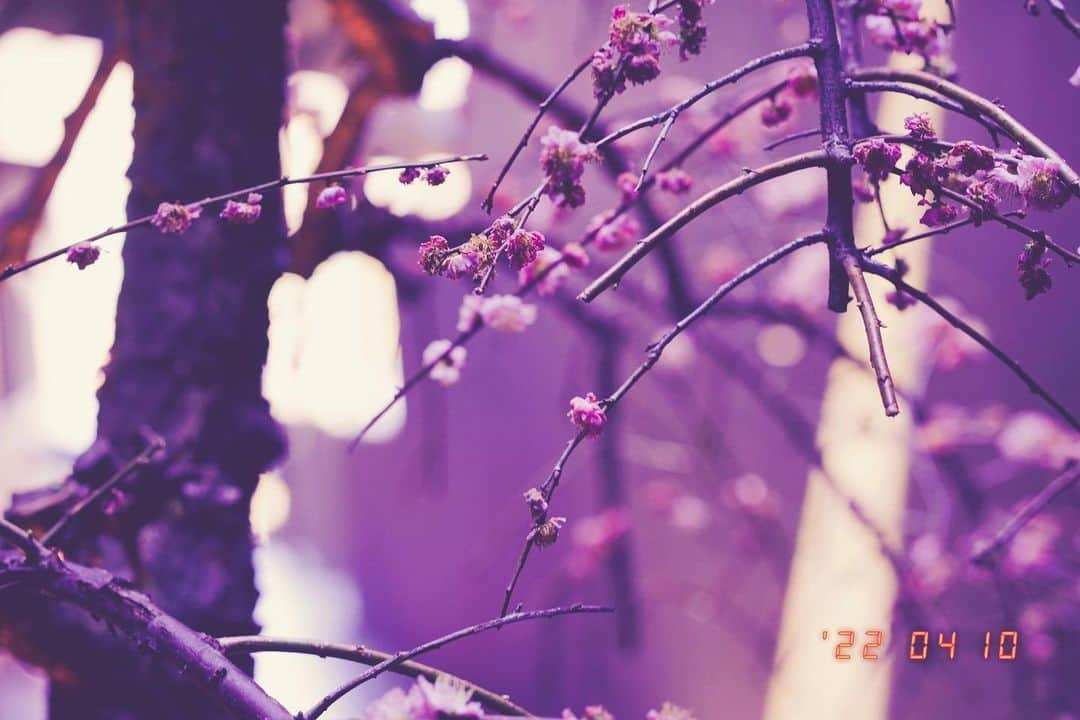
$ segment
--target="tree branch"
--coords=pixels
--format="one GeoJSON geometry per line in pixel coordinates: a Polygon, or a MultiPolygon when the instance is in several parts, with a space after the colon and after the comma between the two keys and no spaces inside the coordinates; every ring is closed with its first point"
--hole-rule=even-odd
{"type": "Polygon", "coordinates": [[[766,181],[804,169],[825,166],[827,156],[822,150],[791,157],[747,172],[743,175],[710,191],[696,200],[640,241],[627,253],[580,293],[579,299],[589,303],[607,289],[616,285],[625,274],[659,244],[715,205],[766,181]]]}
{"type": "Polygon", "coordinates": [[[318,702],[311,710],[301,716],[303,720],[316,720],[335,702],[355,688],[406,661],[464,638],[507,625],[525,621],[557,617],[562,615],[613,612],[611,608],[577,604],[566,607],[516,613],[487,621],[459,630],[406,651],[402,651],[379,663],[363,674],[338,688],[318,702]]]}
{"type": "MultiPolygon", "coordinates": [[[[261,636],[237,636],[216,639],[225,655],[248,654],[263,652],[275,652],[306,655],[347,660],[370,666],[376,666],[392,659],[394,655],[359,645],[261,636]]],[[[511,702],[508,698],[479,687],[472,683],[430,666],[410,661],[401,661],[389,670],[396,674],[414,678],[423,677],[433,682],[440,676],[450,677],[469,687],[477,699],[489,709],[505,715],[533,717],[532,713],[511,702]]]]}

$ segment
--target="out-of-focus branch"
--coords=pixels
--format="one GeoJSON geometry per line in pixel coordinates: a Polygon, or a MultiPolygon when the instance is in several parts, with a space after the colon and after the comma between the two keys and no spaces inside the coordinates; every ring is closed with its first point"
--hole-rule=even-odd
{"type": "Polygon", "coordinates": [[[1078,21],[1069,14],[1065,6],[1061,0],[1045,0],[1045,1],[1051,12],[1060,23],[1064,27],[1076,37],[1080,40],[1080,21],[1078,21]]]}
{"type": "Polygon", "coordinates": [[[25,261],[32,239],[42,220],[46,206],[59,176],[69,159],[73,148],[87,119],[94,108],[105,84],[121,57],[116,48],[107,46],[103,50],[103,55],[82,99],[73,111],[64,119],[64,136],[56,152],[47,164],[35,170],[28,190],[23,200],[2,222],[0,229],[0,268],[25,261]]]}
{"type": "Polygon", "coordinates": [[[968,323],[962,320],[927,293],[912,286],[904,281],[900,273],[895,269],[872,260],[864,259],[862,263],[865,271],[886,279],[895,285],[897,289],[917,299],[992,354],[1024,382],[1031,392],[1043,400],[1074,429],[1080,431],[1080,421],[1046,389],[1040,384],[1015,360],[1003,350],[968,323]]]}
{"type": "Polygon", "coordinates": [[[301,716],[303,720],[316,720],[335,702],[352,690],[364,683],[392,669],[401,663],[464,638],[519,622],[552,618],[564,615],[606,613],[613,612],[612,608],[578,604],[565,607],[544,610],[514,613],[490,620],[459,630],[406,651],[400,652],[373,667],[365,673],[341,686],[325,697],[310,710],[301,716]]]}
{"type": "Polygon", "coordinates": [[[639,242],[627,253],[580,293],[579,299],[589,303],[607,289],[617,285],[619,281],[628,271],[662,242],[715,205],[766,181],[808,168],[825,166],[826,154],[820,150],[788,158],[751,171],[710,191],[693,202],[639,242]]]}
{"type": "Polygon", "coordinates": [[[1072,489],[1080,480],[1080,461],[1074,459],[1065,470],[1049,483],[1036,495],[1024,503],[1019,509],[999,530],[988,543],[978,548],[971,556],[971,563],[992,565],[994,556],[1009,544],[1022,528],[1049,505],[1053,500],[1072,489]]]}
{"type": "MultiPolygon", "coordinates": [[[[216,639],[218,644],[226,655],[233,655],[269,652],[309,655],[346,660],[374,667],[393,659],[395,655],[358,645],[261,636],[237,636],[216,639]]],[[[402,676],[416,678],[423,677],[433,682],[440,676],[448,677],[457,681],[471,690],[474,698],[491,710],[505,715],[530,717],[534,715],[503,696],[430,666],[410,661],[400,661],[388,671],[402,676]]]]}

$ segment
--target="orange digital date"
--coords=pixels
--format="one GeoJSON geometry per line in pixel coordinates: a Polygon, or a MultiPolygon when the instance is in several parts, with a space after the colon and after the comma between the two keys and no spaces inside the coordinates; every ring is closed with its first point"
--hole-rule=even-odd
{"type": "MultiPolygon", "coordinates": [[[[872,629],[863,631],[864,641],[861,646],[861,652],[853,650],[857,644],[858,632],[850,629],[841,629],[837,633],[841,640],[834,647],[834,658],[839,661],[848,661],[860,656],[865,660],[878,660],[880,657],[877,651],[884,644],[884,634],[882,630],[872,629]]],[[[1002,661],[1012,661],[1016,659],[1020,640],[1019,632],[1015,630],[1003,630],[996,633],[985,631],[983,635],[982,659],[996,659],[1002,661]]],[[[908,654],[908,661],[924,661],[931,655],[932,633],[928,630],[913,630],[910,635],[908,654]]],[[[948,633],[942,632],[937,633],[935,654],[943,654],[950,660],[957,658],[958,634],[955,630],[948,633]]],[[[829,630],[824,630],[821,634],[822,641],[829,639],[829,630]]]]}

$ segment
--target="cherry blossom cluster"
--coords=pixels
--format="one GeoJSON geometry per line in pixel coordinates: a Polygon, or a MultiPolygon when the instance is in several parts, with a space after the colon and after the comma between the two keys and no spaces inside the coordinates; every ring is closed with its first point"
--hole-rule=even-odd
{"type": "Polygon", "coordinates": [[[483,706],[471,699],[474,692],[465,685],[444,675],[439,675],[434,683],[421,676],[407,692],[399,688],[392,689],[366,708],[364,720],[441,720],[445,718],[453,718],[461,720],[478,720],[485,717],[483,706]]]}
{"type": "Polygon", "coordinates": [[[939,23],[921,16],[922,0],[862,0],[860,9],[865,15],[865,27],[872,42],[883,48],[921,55],[929,63],[936,60],[940,63],[945,60],[946,46],[945,40],[946,28],[939,23]]]}
{"type": "Polygon", "coordinates": [[[633,85],[645,84],[660,75],[660,54],[662,46],[673,46],[679,44],[679,37],[667,29],[673,24],[671,19],[662,13],[654,14],[634,12],[624,5],[613,7],[609,33],[609,40],[594,53],[591,64],[595,94],[599,99],[625,91],[627,79],[633,85]]]}
{"type": "Polygon", "coordinates": [[[521,229],[510,216],[501,216],[482,232],[472,234],[466,242],[451,248],[446,238],[440,235],[433,235],[419,247],[419,265],[426,273],[456,279],[472,277],[477,283],[491,270],[500,255],[504,255],[511,269],[520,270],[535,262],[547,243],[542,233],[521,229]]]}
{"type": "Polygon", "coordinates": [[[786,84],[782,91],[771,97],[769,103],[762,108],[760,118],[762,125],[768,128],[775,128],[781,126],[791,118],[794,112],[794,101],[816,99],[818,92],[818,78],[814,65],[808,62],[798,64],[790,70],[786,84]]]}
{"type": "MultiPolygon", "coordinates": [[[[659,710],[650,710],[646,715],[646,720],[695,720],[695,717],[691,711],[669,702],[665,702],[659,710]]],[[[562,720],[616,720],[614,715],[599,705],[586,707],[580,717],[568,709],[563,711],[562,720]]]]}
{"type": "Polygon", "coordinates": [[[443,166],[437,165],[426,168],[412,167],[403,169],[397,178],[401,184],[409,185],[421,177],[429,186],[438,186],[443,184],[450,173],[449,169],[443,166]]]}
{"type": "MultiPolygon", "coordinates": [[[[1052,211],[1061,208],[1072,194],[1059,161],[1028,155],[1018,150],[1002,155],[990,148],[965,140],[953,144],[939,143],[926,115],[916,114],[905,119],[905,127],[916,149],[899,173],[901,181],[926,209],[920,220],[925,226],[940,227],[966,215],[977,224],[985,213],[997,213],[1000,204],[1018,198],[1024,210],[1052,211]],[[971,205],[961,205],[949,198],[949,193],[963,196],[971,205]]],[[[861,141],[852,149],[855,159],[872,182],[881,182],[896,172],[896,164],[901,158],[901,144],[886,138],[877,137],[861,141]]],[[[1025,248],[1018,262],[1019,279],[1029,299],[1050,289],[1050,277],[1046,269],[1045,244],[1033,240],[1025,248]]]]}
{"type": "Polygon", "coordinates": [[[545,177],[543,191],[557,207],[577,208],[585,203],[585,190],[581,182],[586,163],[593,161],[599,157],[595,145],[582,142],[578,133],[555,126],[552,126],[541,140],[540,164],[545,177]]]}

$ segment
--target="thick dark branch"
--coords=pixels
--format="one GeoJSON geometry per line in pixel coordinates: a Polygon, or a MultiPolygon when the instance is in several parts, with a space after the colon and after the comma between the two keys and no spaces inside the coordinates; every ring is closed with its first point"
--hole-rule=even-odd
{"type": "MultiPolygon", "coordinates": [[[[134,689],[132,695],[144,696],[157,709],[172,708],[153,717],[173,718],[186,712],[188,717],[208,717],[244,720],[292,720],[292,715],[257,686],[253,679],[229,662],[210,639],[195,632],[154,606],[144,595],[104,571],[62,562],[57,555],[48,553],[35,562],[22,563],[0,555],[0,585],[11,579],[13,583],[4,593],[0,621],[0,635],[12,650],[33,653],[33,660],[54,666],[77,668],[91,660],[79,651],[88,638],[97,643],[97,655],[107,646],[118,675],[134,689]],[[53,634],[49,642],[37,642],[41,634],[53,634]],[[59,633],[67,642],[56,642],[59,633]],[[130,670],[138,675],[125,675],[130,670]]],[[[101,693],[122,692],[119,687],[99,689],[101,693]]]]}
{"type": "Polygon", "coordinates": [[[808,168],[825,166],[826,154],[820,150],[785,159],[747,172],[743,175],[710,191],[696,200],[636,244],[634,248],[626,254],[586,288],[578,298],[589,303],[607,289],[616,285],[627,272],[658,245],[715,205],[766,181],[808,168]]]}
{"type": "Polygon", "coordinates": [[[328,695],[302,716],[302,720],[314,720],[322,715],[331,705],[356,687],[392,669],[401,663],[464,638],[511,624],[526,621],[551,618],[564,615],[592,613],[609,613],[614,611],[610,608],[584,605],[578,605],[537,611],[521,612],[486,621],[454,632],[406,651],[400,652],[373,667],[365,673],[343,685],[328,695]]]}
{"type": "Polygon", "coordinates": [[[899,272],[888,266],[867,259],[863,261],[863,267],[866,272],[883,277],[895,285],[897,289],[917,299],[991,353],[1023,381],[1032,392],[1043,400],[1075,430],[1080,431],[1080,421],[1047,390],[1043,387],[1015,360],[968,323],[961,319],[925,292],[916,288],[905,282],[899,272]]]}
{"type": "MultiPolygon", "coordinates": [[[[218,644],[226,655],[249,654],[263,652],[273,652],[310,655],[326,658],[342,659],[370,666],[376,666],[394,658],[392,654],[357,645],[261,636],[238,636],[217,639],[218,644]]],[[[440,676],[450,677],[471,689],[474,697],[490,710],[506,715],[530,717],[534,715],[505,697],[479,687],[472,683],[430,666],[414,662],[405,661],[397,664],[390,671],[403,676],[415,678],[423,677],[433,682],[440,676]]]]}
{"type": "Polygon", "coordinates": [[[1049,483],[1036,495],[1028,500],[999,530],[987,544],[976,550],[971,557],[971,562],[978,564],[991,564],[995,554],[1004,549],[1027,523],[1044,510],[1056,498],[1072,489],[1080,480],[1080,462],[1073,460],[1066,470],[1049,483]]]}

